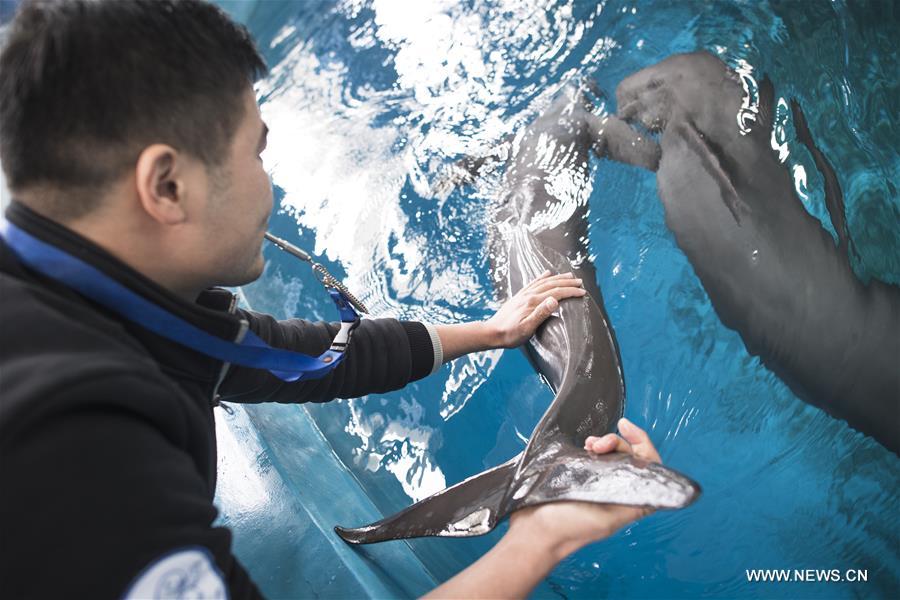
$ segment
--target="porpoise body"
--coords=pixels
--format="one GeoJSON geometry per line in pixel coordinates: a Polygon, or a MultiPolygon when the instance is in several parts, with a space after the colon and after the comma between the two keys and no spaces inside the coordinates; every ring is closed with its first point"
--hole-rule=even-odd
{"type": "MultiPolygon", "coordinates": [[[[838,238],[837,243],[798,198],[791,173],[773,149],[774,88],[767,78],[760,83],[758,109],[748,113],[745,91],[738,74],[708,52],[676,55],[627,77],[617,88],[618,117],[659,134],[659,151],[647,154],[660,157],[655,174],[667,224],[689,261],[723,323],[740,334],[749,353],[756,356],[801,398],[870,435],[895,453],[900,453],[900,288],[875,280],[865,285],[855,276],[848,257],[853,245],[847,227],[841,190],[834,168],[814,143],[799,103],[790,103],[797,137],[810,152],[825,181],[826,206],[838,238]]],[[[622,160],[636,164],[630,156],[622,160]]]]}
{"type": "MultiPolygon", "coordinates": [[[[539,504],[567,500],[673,509],[689,506],[701,492],[697,483],[671,469],[624,453],[596,455],[583,450],[585,437],[613,432],[624,410],[625,390],[617,343],[603,305],[592,264],[587,259],[586,204],[566,202],[549,184],[578,186],[586,184],[590,152],[606,153],[605,131],[617,130],[616,143],[629,137],[642,152],[622,151],[620,160],[633,156],[643,167],[654,168],[654,143],[644,149],[641,136],[613,116],[597,117],[582,91],[570,88],[521,133],[505,143],[492,159],[506,160],[503,190],[494,211],[489,237],[498,294],[504,300],[547,270],[557,273],[572,271],[581,276],[589,293],[582,298],[561,301],[557,313],[546,321],[523,349],[556,395],[533,432],[523,452],[506,462],[461,482],[376,523],[357,528],[336,527],[337,534],[350,543],[366,543],[421,536],[469,536],[485,534],[514,510],[539,504]]],[[[460,161],[455,183],[470,181],[490,157],[460,161]]]]}

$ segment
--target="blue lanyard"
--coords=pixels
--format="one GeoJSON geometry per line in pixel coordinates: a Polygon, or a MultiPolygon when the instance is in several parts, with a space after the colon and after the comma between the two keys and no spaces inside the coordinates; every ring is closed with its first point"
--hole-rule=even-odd
{"type": "Polygon", "coordinates": [[[6,220],[0,228],[0,235],[22,262],[32,269],[63,284],[100,305],[156,334],[208,356],[241,366],[267,370],[277,377],[287,382],[324,377],[344,360],[352,332],[360,321],[360,317],[340,291],[328,289],[341,315],[341,328],[330,349],[317,357],[271,347],[250,330],[240,342],[228,341],[213,335],[176,316],[129,289],[92,266],[54,246],[37,239],[6,220]]]}

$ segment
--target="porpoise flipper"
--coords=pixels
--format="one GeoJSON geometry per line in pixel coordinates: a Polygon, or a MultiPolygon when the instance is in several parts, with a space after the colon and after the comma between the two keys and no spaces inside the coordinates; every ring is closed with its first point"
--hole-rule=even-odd
{"type": "Polygon", "coordinates": [[[465,537],[484,534],[491,530],[502,518],[501,509],[518,462],[518,456],[504,464],[476,475],[420,501],[393,515],[374,523],[358,528],[335,527],[335,532],[348,543],[359,544],[426,536],[465,537]]]}
{"type": "Polygon", "coordinates": [[[538,469],[532,467],[525,470],[521,477],[522,481],[510,502],[509,512],[529,506],[559,501],[577,501],[601,504],[615,504],[656,509],[679,509],[687,507],[701,494],[700,486],[685,475],[658,463],[647,461],[633,455],[620,452],[598,455],[572,445],[564,445],[559,453],[547,462],[541,461],[538,469]]]}
{"type": "Polygon", "coordinates": [[[846,219],[843,194],[835,171],[828,160],[815,144],[802,109],[796,99],[791,99],[791,107],[795,130],[798,138],[810,152],[817,168],[823,177],[825,185],[825,198],[826,206],[832,224],[838,236],[838,245],[845,258],[849,259],[849,251],[853,251],[854,255],[858,257],[850,236],[846,219]]]}

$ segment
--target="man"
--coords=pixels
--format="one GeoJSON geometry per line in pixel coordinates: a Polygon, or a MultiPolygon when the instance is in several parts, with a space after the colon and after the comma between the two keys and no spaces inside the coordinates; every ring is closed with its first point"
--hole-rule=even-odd
{"type": "MultiPolygon", "coordinates": [[[[216,285],[235,286],[255,280],[263,270],[261,246],[273,196],[260,157],[267,135],[250,84],[266,69],[246,30],[202,0],[65,0],[26,2],[19,11],[0,59],[0,157],[13,197],[0,243],[3,322],[0,337],[0,482],[0,589],[10,597],[228,596],[257,598],[259,591],[231,553],[229,531],[213,527],[216,449],[212,409],[219,401],[319,401],[398,389],[466,352],[521,345],[563,300],[586,293],[570,274],[543,276],[514,297],[486,322],[438,326],[387,319],[363,321],[353,333],[349,350],[321,377],[292,381],[279,370],[235,365],[203,344],[231,352],[254,334],[264,355],[277,347],[317,357],[330,347],[338,325],[275,318],[235,308],[234,297],[216,285]]],[[[524,596],[563,556],[643,515],[639,509],[569,503],[526,509],[513,515],[509,532],[485,557],[433,592],[441,596],[524,596]]],[[[594,452],[625,451],[660,460],[645,433],[623,420],[622,435],[588,439],[585,446],[594,452]]]]}

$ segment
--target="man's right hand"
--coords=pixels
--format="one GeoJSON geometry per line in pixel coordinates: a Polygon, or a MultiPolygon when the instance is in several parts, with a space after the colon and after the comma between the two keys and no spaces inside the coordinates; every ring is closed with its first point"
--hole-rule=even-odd
{"type": "MultiPolygon", "coordinates": [[[[623,526],[650,513],[651,509],[608,504],[598,504],[566,501],[525,508],[515,512],[511,517],[509,531],[491,550],[475,563],[428,594],[427,598],[526,598],[560,560],[584,545],[607,537],[623,526]]],[[[590,437],[585,442],[586,450],[600,454],[616,451],[629,453],[650,461],[659,462],[660,458],[645,432],[625,419],[621,419],[618,424],[622,437],[612,434],[601,437],[590,437]]]]}
{"type": "MultiPolygon", "coordinates": [[[[608,537],[622,527],[651,513],[653,509],[613,504],[598,504],[583,502],[556,502],[518,510],[510,517],[510,533],[533,537],[537,545],[543,546],[559,560],[588,544],[608,537]]],[[[652,462],[661,463],[660,456],[645,432],[623,417],[617,425],[622,436],[611,433],[601,437],[590,437],[585,440],[585,450],[599,454],[614,452],[628,453],[652,462]]]]}

